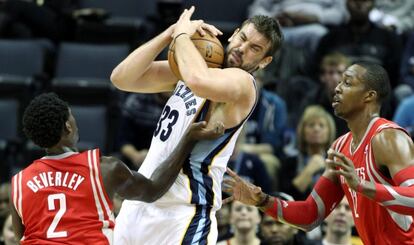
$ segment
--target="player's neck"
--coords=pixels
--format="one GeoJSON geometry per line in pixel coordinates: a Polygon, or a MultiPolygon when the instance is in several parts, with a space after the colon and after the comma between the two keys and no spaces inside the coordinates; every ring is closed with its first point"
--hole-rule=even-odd
{"type": "Polygon", "coordinates": [[[46,154],[49,156],[54,155],[58,155],[63,154],[67,152],[76,152],[76,149],[71,148],[66,146],[57,146],[55,147],[47,148],[46,150],[46,154]]]}
{"type": "Polygon", "coordinates": [[[352,132],[353,142],[358,145],[364,136],[368,127],[372,120],[380,116],[378,112],[366,112],[368,113],[363,113],[360,115],[354,118],[347,120],[347,123],[350,130],[352,132]]]}

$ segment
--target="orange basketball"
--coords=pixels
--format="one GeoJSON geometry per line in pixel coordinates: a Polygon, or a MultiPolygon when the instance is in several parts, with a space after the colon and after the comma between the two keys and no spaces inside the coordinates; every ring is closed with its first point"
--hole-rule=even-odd
{"type": "MultiPolygon", "coordinates": [[[[195,32],[195,33],[191,38],[195,46],[202,56],[210,68],[221,68],[224,60],[224,49],[218,38],[212,35],[207,32],[205,36],[200,36],[199,32],[195,32]]],[[[168,60],[170,68],[174,74],[178,79],[182,79],[175,59],[174,52],[174,42],[171,42],[168,52],[168,60]]]]}

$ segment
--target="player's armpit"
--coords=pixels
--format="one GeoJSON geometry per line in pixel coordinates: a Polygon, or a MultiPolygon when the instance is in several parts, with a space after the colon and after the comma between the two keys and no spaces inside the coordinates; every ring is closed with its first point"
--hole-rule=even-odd
{"type": "Polygon", "coordinates": [[[278,220],[278,221],[292,225],[302,230],[309,231],[320,225],[323,221],[342,199],[344,195],[343,191],[340,185],[335,183],[326,177],[322,176],[316,184],[312,192],[305,201],[286,201],[274,198],[272,207],[265,210],[265,212],[278,220]]]}

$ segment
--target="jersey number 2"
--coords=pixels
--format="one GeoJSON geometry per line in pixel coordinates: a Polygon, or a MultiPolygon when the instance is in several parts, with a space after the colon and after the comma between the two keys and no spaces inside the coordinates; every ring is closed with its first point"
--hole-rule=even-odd
{"type": "Polygon", "coordinates": [[[59,209],[54,218],[47,231],[47,238],[58,238],[67,237],[67,231],[58,231],[60,232],[55,231],[58,224],[60,220],[63,216],[66,211],[66,198],[65,194],[61,193],[57,194],[52,194],[48,196],[48,211],[52,211],[56,210],[55,204],[55,200],[59,200],[59,209]]]}
{"type": "Polygon", "coordinates": [[[156,129],[154,132],[154,137],[157,137],[159,133],[160,135],[160,140],[164,142],[168,139],[172,132],[173,127],[176,123],[178,119],[180,113],[176,110],[171,110],[171,107],[167,105],[164,109],[162,113],[156,129]],[[168,121],[165,129],[163,129],[163,123],[166,119],[170,119],[168,121]]]}

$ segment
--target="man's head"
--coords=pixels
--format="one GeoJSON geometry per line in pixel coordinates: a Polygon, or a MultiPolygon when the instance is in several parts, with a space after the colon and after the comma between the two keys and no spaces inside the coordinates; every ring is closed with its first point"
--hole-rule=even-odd
{"type": "Polygon", "coordinates": [[[332,53],[323,57],[320,66],[320,73],[319,77],[321,84],[331,100],[335,92],[335,88],[340,80],[342,76],[342,74],[345,70],[351,63],[349,59],[344,55],[340,53],[332,53]]]}
{"type": "Polygon", "coordinates": [[[262,69],[272,61],[272,56],[281,46],[283,37],[282,36],[281,28],[279,24],[275,19],[265,16],[260,15],[247,19],[240,28],[236,29],[232,36],[230,37],[228,46],[226,51],[225,64],[226,67],[238,67],[250,73],[258,69],[262,69]]]}
{"type": "Polygon", "coordinates": [[[336,135],[336,128],[335,123],[333,118],[323,107],[316,105],[311,105],[306,108],[301,118],[297,127],[297,138],[298,148],[302,153],[306,153],[309,147],[322,147],[327,150],[334,140],[336,135]]]}
{"type": "Polygon", "coordinates": [[[76,122],[67,103],[62,100],[54,93],[45,93],[34,98],[26,109],[23,116],[23,130],[27,137],[37,145],[43,148],[50,148],[59,145],[59,146],[73,148],[79,139],[76,122]]]}
{"type": "Polygon", "coordinates": [[[374,0],[347,0],[347,8],[352,22],[361,23],[368,22],[369,20],[369,14],[372,9],[373,9],[374,5],[374,0]]]}
{"type": "Polygon", "coordinates": [[[250,231],[256,232],[256,228],[260,222],[260,215],[258,210],[257,207],[246,205],[240,202],[236,201],[235,200],[232,204],[231,208],[230,219],[230,223],[234,228],[236,232],[252,232],[250,231]]]}
{"type": "MultiPolygon", "coordinates": [[[[272,217],[264,213],[260,226],[260,231],[261,237],[263,244],[282,245],[293,244],[294,238],[298,231],[298,230],[291,226],[280,222],[276,220],[272,217]]],[[[274,194],[274,196],[279,198],[285,201],[294,201],[293,197],[285,193],[279,192],[274,194]]]]}
{"type": "Polygon", "coordinates": [[[326,236],[331,237],[333,236],[338,238],[346,236],[351,236],[352,226],[353,228],[354,223],[351,209],[345,197],[338,205],[326,219],[325,221],[327,225],[326,226],[326,236]]]}
{"type": "Polygon", "coordinates": [[[358,113],[364,110],[368,107],[372,107],[372,111],[379,113],[380,108],[382,103],[387,97],[390,92],[390,84],[388,74],[384,68],[374,63],[362,62],[357,62],[346,69],[346,70],[343,74],[342,78],[335,90],[335,95],[333,101],[333,105],[335,113],[338,116],[345,119],[350,118],[356,113],[358,113]]]}

